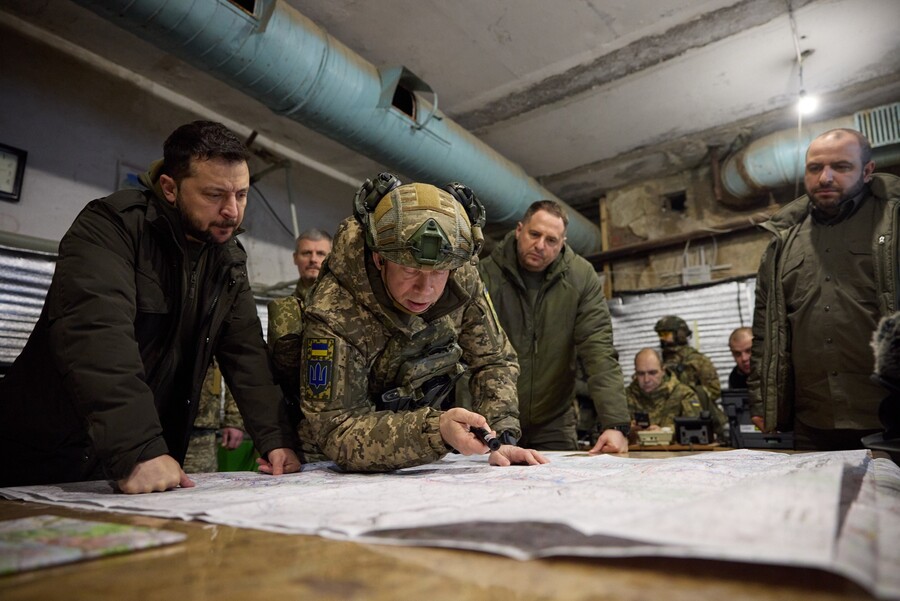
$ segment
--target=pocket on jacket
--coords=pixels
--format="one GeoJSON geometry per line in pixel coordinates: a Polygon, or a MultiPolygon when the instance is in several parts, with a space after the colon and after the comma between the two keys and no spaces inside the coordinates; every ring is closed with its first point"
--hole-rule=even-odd
{"type": "Polygon", "coordinates": [[[845,287],[849,294],[864,306],[870,306],[874,311],[878,301],[876,291],[877,286],[873,252],[870,243],[847,245],[851,268],[846,275],[845,287]]]}
{"type": "Polygon", "coordinates": [[[793,251],[785,260],[781,276],[783,289],[785,290],[785,298],[789,300],[788,304],[795,307],[788,306],[790,310],[803,303],[818,291],[819,285],[815,277],[817,270],[811,265],[804,265],[809,260],[804,252],[793,251]]]}

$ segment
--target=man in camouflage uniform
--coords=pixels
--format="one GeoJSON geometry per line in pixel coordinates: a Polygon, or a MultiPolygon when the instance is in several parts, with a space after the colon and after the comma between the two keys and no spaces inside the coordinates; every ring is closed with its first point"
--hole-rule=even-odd
{"type": "Polygon", "coordinates": [[[656,349],[644,348],[637,353],[634,360],[635,370],[632,383],[625,390],[630,413],[634,416],[636,412],[647,413],[649,418],[649,426],[643,427],[635,421],[632,422],[632,431],[649,430],[657,430],[663,427],[670,427],[674,429],[674,418],[681,416],[698,416],[701,411],[700,401],[693,389],[681,382],[662,366],[662,358],[656,349]]]}
{"type": "Polygon", "coordinates": [[[298,429],[304,461],[320,461],[324,458],[315,445],[299,410],[299,368],[301,356],[302,332],[302,312],[308,295],[311,290],[332,247],[332,238],[326,231],[313,228],[302,232],[297,239],[293,259],[298,269],[299,278],[292,296],[275,299],[268,304],[268,324],[267,341],[271,356],[275,375],[284,392],[289,404],[289,411],[298,429]]]}
{"type": "Polygon", "coordinates": [[[203,383],[199,404],[198,413],[195,419],[183,467],[186,473],[218,472],[218,454],[215,436],[221,427],[222,447],[232,450],[240,445],[244,436],[244,424],[234,399],[227,387],[223,386],[223,378],[215,359],[208,371],[203,383]],[[222,395],[224,389],[224,415],[222,411],[222,395]]]}
{"type": "Polygon", "coordinates": [[[311,228],[301,233],[296,240],[296,248],[293,254],[294,264],[297,266],[299,277],[293,296],[301,300],[301,304],[305,301],[320,272],[325,260],[332,250],[332,240],[331,235],[321,229],[311,228]]]}
{"type": "Polygon", "coordinates": [[[726,440],[725,433],[726,417],[716,401],[721,395],[721,384],[716,370],[711,360],[688,343],[688,339],[693,335],[685,321],[678,316],[670,315],[662,317],[654,326],[659,338],[665,367],[674,373],[681,382],[691,387],[697,394],[703,410],[710,412],[717,437],[721,440],[726,440]]]}
{"type": "Polygon", "coordinates": [[[515,381],[519,371],[514,352],[495,318],[474,264],[482,240],[483,208],[469,189],[456,183],[440,189],[424,183],[402,185],[394,176],[384,173],[363,185],[354,200],[354,216],[341,223],[332,252],[304,310],[301,407],[322,452],[344,469],[356,471],[386,471],[435,461],[454,449],[464,454],[486,453],[489,449],[471,429],[484,427],[505,443],[489,455],[491,465],[546,463],[540,453],[514,446],[520,434],[515,381]],[[454,383],[468,366],[474,412],[452,405],[454,383]]]}

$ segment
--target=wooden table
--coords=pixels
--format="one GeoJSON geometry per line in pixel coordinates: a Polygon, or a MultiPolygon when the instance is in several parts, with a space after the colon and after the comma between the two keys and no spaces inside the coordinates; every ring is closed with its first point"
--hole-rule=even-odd
{"type": "MultiPolygon", "coordinates": [[[[331,600],[363,599],[369,601],[440,600],[543,601],[557,600],[772,601],[817,601],[873,598],[857,585],[836,575],[818,570],[703,560],[659,558],[516,560],[478,552],[337,542],[313,536],[287,535],[239,528],[134,515],[71,509],[28,502],[0,500],[0,520],[48,514],[155,527],[186,533],[186,541],[170,546],[0,577],[0,597],[3,601],[104,599],[130,601],[235,600],[266,599],[276,601],[300,599],[331,600]]],[[[629,456],[661,458],[675,453],[633,453],[629,456]]]]}

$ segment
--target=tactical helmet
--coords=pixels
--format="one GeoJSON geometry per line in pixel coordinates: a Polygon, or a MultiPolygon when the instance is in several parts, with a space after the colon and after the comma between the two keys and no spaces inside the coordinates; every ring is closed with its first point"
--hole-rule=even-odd
{"type": "Polygon", "coordinates": [[[654,329],[657,333],[666,332],[674,332],[674,342],[679,345],[684,345],[688,343],[688,338],[693,334],[687,324],[682,318],[672,315],[661,317],[656,324],[654,329]]]}
{"type": "Polygon", "coordinates": [[[409,267],[426,270],[455,269],[475,258],[483,242],[482,227],[485,221],[484,208],[469,188],[458,183],[450,184],[443,189],[424,183],[402,184],[391,174],[381,173],[374,182],[367,180],[357,193],[354,203],[355,216],[365,230],[367,246],[388,260],[409,267]]]}

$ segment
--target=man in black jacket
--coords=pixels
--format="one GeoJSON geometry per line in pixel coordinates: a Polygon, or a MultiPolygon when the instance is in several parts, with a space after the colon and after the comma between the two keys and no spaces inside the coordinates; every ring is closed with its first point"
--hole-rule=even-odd
{"type": "Polygon", "coordinates": [[[300,466],[280,390],[274,382],[246,271],[246,254],[234,236],[239,233],[249,190],[248,152],[242,142],[222,124],[202,120],[179,127],[165,142],[163,160],[140,178],[147,190],[123,190],[87,204],[60,242],[58,262],[41,316],[20,356],[0,384],[0,422],[5,427],[0,443],[0,486],[113,479],[122,492],[139,493],[194,486],[181,468],[207,369],[215,355],[261,457],[261,471],[274,474],[298,471],[300,466]]]}

